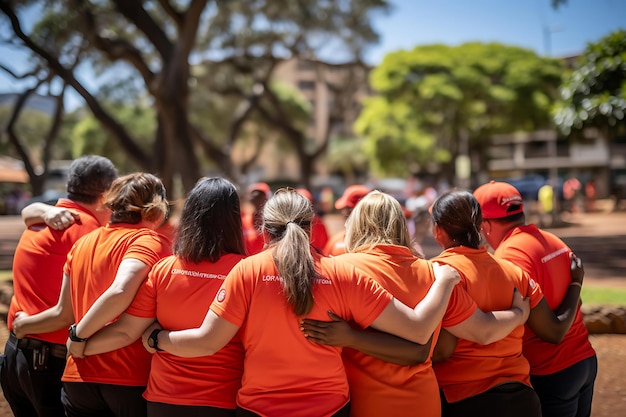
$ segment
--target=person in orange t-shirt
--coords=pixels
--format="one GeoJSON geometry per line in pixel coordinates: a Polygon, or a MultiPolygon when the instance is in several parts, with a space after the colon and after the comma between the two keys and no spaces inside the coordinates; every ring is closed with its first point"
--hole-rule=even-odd
{"type": "MultiPolygon", "coordinates": [[[[522,324],[502,340],[482,347],[471,341],[459,338],[450,356],[442,362],[435,362],[434,368],[442,393],[442,417],[471,415],[525,417],[542,416],[539,400],[530,383],[528,362],[522,354],[522,340],[524,328],[522,324]]],[[[523,297],[529,297],[531,310],[542,300],[541,288],[519,267],[507,261],[496,258],[480,245],[481,239],[480,229],[482,221],[480,206],[472,194],[466,191],[453,191],[441,195],[433,204],[431,211],[434,223],[433,232],[435,239],[445,250],[433,260],[458,268],[462,278],[460,283],[482,310],[495,310],[506,308],[510,303],[510,296],[515,291],[519,291],[523,297]]],[[[447,338],[444,331],[438,344],[447,338]]]]}
{"type": "Polygon", "coordinates": [[[247,205],[246,209],[242,211],[242,225],[246,250],[248,255],[259,253],[264,249],[265,243],[265,238],[262,232],[262,211],[264,206],[271,194],[270,188],[268,184],[263,182],[259,182],[250,185],[247,189],[247,205]]]}
{"type": "Polygon", "coordinates": [[[61,402],[61,378],[65,365],[67,329],[46,333],[32,333],[18,339],[14,333],[13,321],[19,311],[31,316],[56,305],[60,292],[65,260],[72,246],[79,238],[108,221],[109,211],[102,207],[103,196],[117,175],[114,165],[106,158],[94,155],[77,158],[70,165],[66,187],[69,197],[58,200],[54,212],[51,206],[41,203],[35,203],[25,208],[22,213],[27,226],[16,247],[12,267],[14,293],[10,304],[7,324],[11,332],[4,350],[5,360],[0,377],[4,395],[15,416],[64,416],[64,411],[61,402]],[[27,360],[34,357],[40,358],[37,363],[27,360]],[[75,216],[81,219],[75,222],[75,216]]]}
{"type": "Polygon", "coordinates": [[[84,342],[99,329],[117,318],[130,304],[150,269],[158,260],[171,253],[171,243],[154,231],[163,221],[167,211],[166,191],[162,183],[154,174],[134,173],[115,179],[105,197],[105,205],[111,212],[110,223],[84,236],[75,243],[67,257],[60,297],[56,306],[32,316],[22,315],[15,319],[24,333],[36,333],[56,330],[70,325],[68,346],[69,354],[63,376],[62,402],[67,416],[101,415],[106,412],[117,416],[146,416],[146,404],[142,396],[147,380],[151,357],[139,343],[105,354],[83,358],[84,342]]]}
{"type": "MultiPolygon", "coordinates": [[[[361,185],[354,185],[347,187],[342,195],[335,203],[335,208],[341,211],[342,215],[347,219],[358,202],[371,191],[368,187],[361,185]]],[[[322,253],[327,256],[335,256],[346,252],[344,238],[345,240],[345,229],[344,229],[330,237],[322,253]]]]}
{"type": "Polygon", "coordinates": [[[578,302],[583,278],[570,272],[574,266],[572,250],[554,234],[541,230],[536,225],[526,225],[522,198],[518,190],[510,184],[492,181],[477,188],[474,192],[483,212],[482,234],[493,249],[496,257],[509,260],[528,272],[541,286],[545,299],[545,309],[555,310],[554,315],[560,318],[560,323],[537,316],[532,311],[525,330],[523,352],[530,364],[530,379],[541,401],[543,417],[579,417],[590,416],[594,384],[597,373],[597,358],[584,323],[578,302]]]}
{"type": "MultiPolygon", "coordinates": [[[[245,255],[241,223],[239,198],[235,186],[223,178],[202,178],[187,196],[180,219],[180,230],[175,246],[175,254],[160,261],[155,265],[131,305],[119,320],[99,331],[89,339],[85,348],[85,355],[97,354],[121,348],[135,342],[155,320],[168,329],[184,329],[200,326],[212,301],[226,276],[245,255]],[[181,315],[181,306],[186,311],[181,315]]],[[[238,334],[227,345],[214,355],[195,358],[178,357],[163,351],[152,342],[157,354],[153,355],[148,385],[144,396],[148,402],[148,416],[153,417],[179,415],[189,417],[200,416],[235,417],[236,395],[240,387],[243,372],[244,350],[238,334]]],[[[148,336],[155,341],[159,332],[158,328],[148,336]]]]}
{"type": "MultiPolygon", "coordinates": [[[[363,332],[353,332],[340,321],[331,324],[305,319],[303,327],[310,340],[335,346],[348,346],[343,352],[343,359],[347,374],[351,398],[351,415],[361,417],[394,416],[406,416],[417,410],[422,417],[437,417],[441,415],[441,406],[438,387],[430,358],[438,337],[440,325],[435,329],[431,342],[423,346],[403,342],[403,346],[379,339],[381,345],[375,349],[372,345],[373,335],[382,335],[368,328],[367,334],[369,341],[363,345],[363,332]]],[[[418,304],[425,296],[434,281],[430,262],[416,257],[417,253],[412,244],[406,218],[398,201],[390,195],[377,191],[372,191],[357,204],[346,223],[346,241],[348,253],[338,256],[339,260],[351,264],[372,277],[402,302],[410,306],[418,304]]],[[[527,315],[522,308],[519,312],[508,311],[485,314],[477,308],[476,304],[461,287],[455,286],[443,319],[443,325],[452,329],[457,334],[481,343],[488,344],[504,337],[524,321],[527,315]]]]}
{"type": "MultiPolygon", "coordinates": [[[[422,344],[427,342],[440,321],[457,278],[454,268],[433,265],[436,280],[425,299],[414,310],[402,304],[372,279],[352,266],[335,258],[323,257],[310,247],[310,227],[314,212],[307,199],[294,190],[279,190],[266,203],[263,213],[263,229],[270,239],[269,249],[240,261],[228,275],[199,328],[176,331],[161,331],[152,343],[173,354],[190,357],[215,354],[240,330],[245,351],[244,375],[237,398],[238,416],[347,416],[349,412],[349,390],[339,348],[310,343],[299,330],[303,317],[324,318],[329,310],[364,327],[370,326],[422,344]]],[[[144,338],[153,332],[149,327],[144,338]]]]}

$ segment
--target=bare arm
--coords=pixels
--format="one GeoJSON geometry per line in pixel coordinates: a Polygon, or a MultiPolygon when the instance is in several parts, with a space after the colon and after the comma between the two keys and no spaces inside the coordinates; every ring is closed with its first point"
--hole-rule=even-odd
{"type": "Polygon", "coordinates": [[[93,355],[108,352],[122,348],[131,344],[140,338],[144,332],[151,324],[155,322],[155,318],[147,318],[139,317],[124,313],[120,319],[96,332],[86,343],[84,351],[84,356],[93,355]]]}
{"type": "Polygon", "coordinates": [[[446,310],[453,287],[461,280],[457,270],[447,265],[432,264],[436,279],[423,300],[413,309],[394,298],[378,317],[374,321],[371,325],[375,329],[395,335],[420,344],[426,344],[441,321],[446,310]]]}
{"type": "Polygon", "coordinates": [[[453,335],[445,329],[441,330],[437,343],[434,350],[432,359],[433,363],[441,362],[450,357],[454,353],[458,339],[457,337],[453,335]]]}
{"type": "MultiPolygon", "coordinates": [[[[186,357],[196,357],[210,355],[214,354],[226,345],[238,331],[239,327],[220,317],[211,310],[209,310],[202,324],[199,328],[174,331],[163,330],[158,335],[158,344],[159,348],[177,356],[186,357]]],[[[152,331],[152,326],[145,331],[142,339],[146,339],[148,334],[152,331]]]]}
{"type": "Polygon", "coordinates": [[[492,343],[502,339],[509,334],[517,327],[524,324],[529,316],[530,308],[528,299],[523,299],[519,292],[515,288],[513,296],[513,301],[511,309],[507,310],[484,312],[480,309],[476,309],[472,316],[457,325],[445,328],[450,333],[454,336],[484,345],[492,343]]]}
{"type": "Polygon", "coordinates": [[[47,333],[69,327],[74,321],[74,316],[71,303],[70,284],[70,279],[68,275],[64,273],[59,299],[56,305],[46,310],[34,315],[30,316],[22,312],[18,312],[13,322],[13,331],[19,339],[29,334],[47,333]]]}
{"type": "Polygon", "coordinates": [[[47,226],[57,230],[62,230],[67,228],[75,222],[79,221],[80,217],[78,213],[72,210],[66,208],[62,208],[43,203],[36,202],[24,207],[21,213],[22,219],[27,227],[37,224],[45,223],[47,226]]]}
{"type": "Polygon", "coordinates": [[[584,269],[582,265],[582,261],[573,254],[570,254],[571,265],[570,263],[571,282],[565,295],[559,307],[554,311],[551,310],[547,302],[544,297],[531,311],[527,323],[531,330],[544,341],[556,344],[560,343],[570,328],[575,318],[580,300],[580,295],[584,274],[584,269]]]}
{"type": "Polygon", "coordinates": [[[432,339],[425,345],[414,343],[390,334],[376,331],[367,331],[351,327],[348,323],[331,312],[327,312],[332,321],[326,322],[308,319],[303,320],[301,329],[309,340],[313,342],[333,346],[349,347],[384,361],[400,365],[416,365],[424,362],[429,358],[432,339]]]}

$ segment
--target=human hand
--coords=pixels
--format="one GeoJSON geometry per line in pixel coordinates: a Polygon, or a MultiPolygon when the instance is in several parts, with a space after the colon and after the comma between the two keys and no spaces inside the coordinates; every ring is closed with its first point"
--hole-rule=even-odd
{"type": "Polygon", "coordinates": [[[582,264],[582,260],[576,256],[572,251],[570,254],[570,263],[571,277],[571,281],[579,283],[582,285],[584,276],[584,269],[582,264]]]}
{"type": "Polygon", "coordinates": [[[20,312],[17,312],[13,320],[12,325],[13,329],[12,330],[18,339],[21,339],[27,335],[28,334],[24,332],[22,324],[24,323],[24,319],[25,319],[30,316],[29,315],[22,311],[18,311],[20,312]]]}
{"type": "Polygon", "coordinates": [[[144,347],[148,352],[152,354],[156,352],[156,349],[151,348],[148,344],[147,342],[149,337],[153,330],[157,329],[161,329],[163,327],[157,322],[159,321],[155,321],[154,323],[147,328],[144,332],[142,336],[142,343],[144,347]]]}
{"type": "Polygon", "coordinates": [[[52,206],[43,213],[42,218],[45,224],[49,227],[55,230],[63,230],[69,227],[74,223],[80,223],[80,216],[78,212],[64,208],[52,206]]]}
{"type": "Polygon", "coordinates": [[[530,313],[530,301],[529,297],[523,298],[519,291],[515,288],[514,288],[512,304],[512,308],[517,308],[522,312],[521,321],[522,324],[527,321],[530,313]]]}
{"type": "Polygon", "coordinates": [[[330,311],[327,312],[332,321],[328,322],[309,319],[302,320],[300,329],[304,334],[306,338],[313,342],[333,346],[349,346],[351,342],[351,336],[354,329],[344,320],[330,311]]]}
{"type": "Polygon", "coordinates": [[[434,276],[436,281],[441,281],[444,283],[452,283],[454,286],[460,282],[460,275],[457,270],[449,265],[445,264],[440,264],[437,262],[433,262],[432,266],[433,268],[434,276]]]}
{"type": "Polygon", "coordinates": [[[86,356],[84,353],[86,345],[86,342],[75,342],[68,338],[66,344],[68,355],[71,355],[78,358],[83,358],[86,356]]]}

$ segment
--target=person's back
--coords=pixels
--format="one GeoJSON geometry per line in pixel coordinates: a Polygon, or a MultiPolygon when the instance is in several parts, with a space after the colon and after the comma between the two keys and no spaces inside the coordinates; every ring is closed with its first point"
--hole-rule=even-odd
{"type": "MultiPolygon", "coordinates": [[[[227,280],[231,285],[219,293],[211,308],[217,311],[220,316],[235,324],[241,323],[242,340],[246,351],[244,370],[243,385],[238,395],[238,406],[265,416],[269,409],[273,415],[296,415],[306,409],[306,415],[330,415],[341,409],[349,401],[348,386],[341,357],[341,348],[310,343],[299,331],[299,318],[283,295],[281,278],[270,250],[240,261],[230,274],[238,279],[227,280]]],[[[313,254],[319,274],[313,289],[315,304],[307,317],[322,320],[327,317],[327,311],[331,310],[342,317],[354,320],[365,328],[377,317],[386,306],[389,299],[381,293],[373,293],[368,285],[355,286],[353,279],[360,277],[361,281],[369,278],[362,274],[357,274],[353,267],[337,260],[313,254]]]]}
{"type": "MultiPolygon", "coordinates": [[[[113,164],[107,158],[96,156],[87,156],[76,159],[70,166],[67,185],[68,198],[62,198],[56,203],[57,208],[72,211],[78,218],[70,227],[57,231],[43,223],[32,224],[23,232],[15,251],[12,270],[14,294],[11,301],[7,321],[8,328],[13,331],[13,322],[18,312],[33,315],[55,306],[59,297],[63,275],[63,268],[68,252],[79,238],[99,227],[106,217],[107,211],[98,212],[99,201],[117,174],[113,164]]],[[[67,329],[63,328],[53,332],[30,334],[14,343],[24,356],[42,355],[36,370],[33,364],[16,358],[3,372],[2,385],[6,397],[16,415],[63,415],[63,410],[60,400],[60,378],[65,362],[67,329]],[[49,355],[37,353],[46,348],[49,355]],[[23,368],[28,368],[30,372],[24,372],[23,368]],[[51,394],[43,395],[44,390],[51,394]]],[[[8,349],[7,354],[14,351],[13,347],[8,349]]],[[[9,342],[14,338],[12,333],[9,342]]]]}
{"type": "MultiPolygon", "coordinates": [[[[570,248],[559,238],[551,233],[541,230],[534,225],[518,226],[498,247],[495,251],[495,256],[512,261],[530,273],[539,284],[551,309],[556,309],[561,302],[569,285],[569,274],[565,275],[567,279],[557,278],[570,270],[570,248]]],[[[579,309],[572,325],[562,341],[558,344],[549,343],[537,337],[527,325],[524,337],[524,354],[531,364],[531,374],[536,375],[550,374],[561,370],[583,359],[589,358],[595,354],[590,342],[588,332],[584,324],[582,315],[579,309]]]]}
{"type": "MultiPolygon", "coordinates": [[[[528,272],[540,285],[550,310],[559,311],[562,303],[566,304],[572,289],[580,289],[581,281],[574,282],[570,272],[572,251],[560,238],[533,225],[526,225],[523,204],[519,191],[508,184],[493,181],[477,188],[474,193],[482,208],[489,225],[485,236],[497,257],[509,260],[528,272]]],[[[589,339],[578,304],[573,304],[571,326],[562,330],[562,339],[546,341],[541,339],[536,333],[543,331],[541,327],[536,327],[534,333],[529,326],[541,324],[531,320],[527,323],[524,338],[524,353],[530,364],[531,381],[540,398],[544,417],[575,417],[590,416],[594,382],[597,372],[597,360],[589,339]]]]}
{"type": "MultiPolygon", "coordinates": [[[[508,336],[497,342],[484,346],[462,339],[458,340],[456,348],[451,357],[434,365],[438,381],[448,401],[455,402],[486,391],[500,384],[516,381],[530,386],[529,371],[529,364],[522,354],[522,342],[524,327],[520,326],[508,336]]],[[[476,249],[461,246],[447,249],[433,260],[451,265],[461,273],[461,285],[476,302],[479,308],[484,311],[501,310],[509,307],[514,289],[518,289],[523,297],[531,297],[531,308],[539,301],[541,294],[534,286],[528,276],[519,268],[509,262],[495,258],[483,248],[476,249]]]]}
{"type": "MultiPolygon", "coordinates": [[[[434,333],[429,359],[420,364],[407,366],[390,363],[350,348],[344,348],[343,357],[351,393],[351,416],[402,416],[419,407],[421,416],[439,415],[441,410],[437,383],[430,359],[440,330],[439,326],[434,333]]],[[[380,245],[358,252],[339,255],[337,259],[355,266],[377,281],[400,301],[409,306],[415,306],[424,298],[434,280],[429,262],[415,257],[407,247],[393,245],[380,245]]]]}
{"type": "MultiPolygon", "coordinates": [[[[150,265],[171,253],[171,243],[159,234],[138,224],[117,223],[104,226],[79,239],[70,252],[64,271],[70,278],[70,289],[72,297],[72,307],[77,324],[89,310],[97,299],[108,289],[113,282],[121,262],[125,259],[135,259],[150,265]]],[[[69,355],[62,380],[68,382],[91,382],[120,385],[146,385],[151,357],[142,346],[142,342],[138,341],[130,346],[108,353],[81,358],[69,355]]]]}

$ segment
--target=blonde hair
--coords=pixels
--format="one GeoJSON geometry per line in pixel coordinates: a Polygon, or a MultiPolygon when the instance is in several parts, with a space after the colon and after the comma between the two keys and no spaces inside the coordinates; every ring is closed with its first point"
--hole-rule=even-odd
{"type": "Polygon", "coordinates": [[[422,257],[412,244],[406,220],[401,205],[395,198],[388,194],[376,190],[371,192],[358,202],[346,222],[346,248],[348,252],[354,252],[360,249],[370,248],[378,244],[388,244],[408,247],[415,256],[422,257]]]}
{"type": "Polygon", "coordinates": [[[165,219],[168,213],[168,203],[166,197],[166,190],[160,179],[151,174],[139,172],[124,176],[114,180],[105,198],[105,206],[111,210],[111,223],[124,223],[137,224],[144,220],[153,222],[165,219]]]}
{"type": "Polygon", "coordinates": [[[314,212],[310,202],[303,196],[293,189],[280,189],[266,203],[263,210],[263,227],[270,237],[270,244],[273,248],[273,258],[282,280],[283,290],[287,300],[292,306],[297,316],[303,316],[310,312],[314,304],[312,290],[314,282],[318,275],[310,248],[310,227],[314,212]]]}

